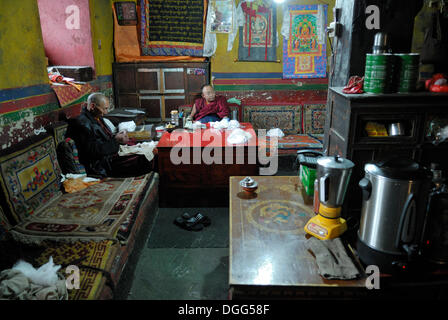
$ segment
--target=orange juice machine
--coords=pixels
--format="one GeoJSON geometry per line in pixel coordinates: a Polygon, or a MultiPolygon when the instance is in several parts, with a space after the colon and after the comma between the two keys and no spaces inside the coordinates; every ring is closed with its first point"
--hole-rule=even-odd
{"type": "Polygon", "coordinates": [[[352,161],[343,158],[336,155],[336,156],[319,157],[317,160],[317,182],[319,205],[318,214],[308,221],[304,228],[306,232],[322,240],[330,239],[338,237],[347,230],[347,225],[345,219],[341,218],[341,210],[354,164],[352,161]]]}

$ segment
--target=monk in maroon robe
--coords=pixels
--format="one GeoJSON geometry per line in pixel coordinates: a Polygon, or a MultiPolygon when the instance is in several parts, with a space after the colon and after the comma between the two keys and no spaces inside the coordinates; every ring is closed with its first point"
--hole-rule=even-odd
{"type": "Polygon", "coordinates": [[[230,113],[226,98],[222,96],[216,95],[215,91],[211,85],[203,85],[202,88],[202,98],[196,99],[190,116],[194,121],[199,121],[203,123],[218,121],[226,117],[228,118],[230,113]]]}
{"type": "Polygon", "coordinates": [[[85,166],[88,176],[115,177],[127,177],[138,176],[157,170],[155,159],[148,161],[144,155],[136,155],[118,156],[120,144],[129,144],[129,139],[126,132],[120,132],[114,135],[104,122],[103,117],[108,113],[109,105],[109,100],[101,93],[92,93],[87,100],[87,105],[83,109],[79,116],[70,120],[66,135],[74,140],[79,151],[79,161],[85,166]]]}

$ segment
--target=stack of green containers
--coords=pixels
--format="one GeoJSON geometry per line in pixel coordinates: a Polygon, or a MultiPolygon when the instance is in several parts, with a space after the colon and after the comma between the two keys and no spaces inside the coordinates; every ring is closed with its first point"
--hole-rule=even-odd
{"type": "Polygon", "coordinates": [[[364,78],[364,91],[370,93],[389,93],[393,92],[406,93],[415,91],[417,85],[419,73],[419,60],[420,56],[418,53],[400,54],[367,54],[366,57],[365,73],[364,78]]]}
{"type": "Polygon", "coordinates": [[[396,91],[400,93],[404,93],[411,92],[415,91],[418,79],[419,73],[419,61],[420,55],[417,53],[411,53],[409,54],[394,54],[397,58],[397,65],[399,68],[399,74],[398,72],[396,91]]]}
{"type": "Polygon", "coordinates": [[[395,66],[395,56],[392,54],[385,53],[387,54],[366,54],[366,60],[364,82],[364,91],[371,93],[389,93],[394,91],[393,79],[395,66]]]}

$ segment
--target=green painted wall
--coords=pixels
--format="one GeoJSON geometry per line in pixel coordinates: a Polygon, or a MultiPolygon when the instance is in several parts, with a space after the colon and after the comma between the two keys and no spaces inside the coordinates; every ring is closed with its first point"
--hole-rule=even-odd
{"type": "Polygon", "coordinates": [[[44,83],[48,83],[48,78],[46,70],[46,62],[41,30],[38,8],[36,0],[2,0],[0,14],[0,89],[23,87],[44,83]]]}
{"type": "MultiPolygon", "coordinates": [[[[269,62],[262,62],[258,63],[252,62],[234,62],[234,60],[238,58],[238,42],[239,32],[234,41],[232,51],[227,51],[228,35],[226,34],[217,34],[217,49],[214,56],[211,59],[211,72],[238,72],[242,73],[253,72],[263,72],[267,73],[272,72],[283,72],[282,59],[283,37],[280,32],[283,21],[283,10],[284,6],[291,5],[323,4],[323,2],[314,0],[290,1],[286,1],[282,4],[277,5],[277,29],[279,37],[279,45],[277,49],[277,58],[281,63],[269,62]]],[[[333,20],[333,9],[335,4],[335,0],[329,0],[324,2],[328,4],[327,15],[327,24],[333,20]]],[[[331,56],[331,52],[329,44],[327,39],[327,56],[331,56]]],[[[236,4],[237,6],[240,0],[237,0],[236,4]]]]}

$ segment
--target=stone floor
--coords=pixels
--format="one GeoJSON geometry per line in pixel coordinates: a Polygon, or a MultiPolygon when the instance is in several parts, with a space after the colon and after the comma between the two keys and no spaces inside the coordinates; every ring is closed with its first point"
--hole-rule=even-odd
{"type": "MultiPolygon", "coordinates": [[[[183,237],[179,237],[179,244],[172,241],[165,246],[152,247],[148,245],[144,246],[137,263],[128,299],[133,300],[222,300],[228,299],[228,282],[229,250],[228,245],[221,247],[210,247],[205,244],[195,247],[182,248],[183,237]]],[[[296,175],[298,170],[293,168],[295,156],[283,156],[279,158],[279,169],[276,175],[296,175]]],[[[153,227],[157,229],[157,222],[163,219],[158,215],[153,227]]],[[[223,225],[228,222],[228,209],[223,208],[227,213],[227,221],[219,221],[223,225]]],[[[146,242],[150,243],[151,235],[156,236],[152,230],[146,242]]],[[[200,231],[193,236],[202,237],[200,231]]],[[[203,208],[203,212],[207,212],[211,208],[203,208]]],[[[171,235],[176,238],[176,230],[171,235]]],[[[165,209],[159,209],[159,214],[165,209]]],[[[226,233],[228,233],[228,228],[224,228],[226,233]]],[[[213,241],[210,241],[210,246],[213,246],[213,241]]],[[[184,229],[178,232],[186,232],[184,229]]]]}

